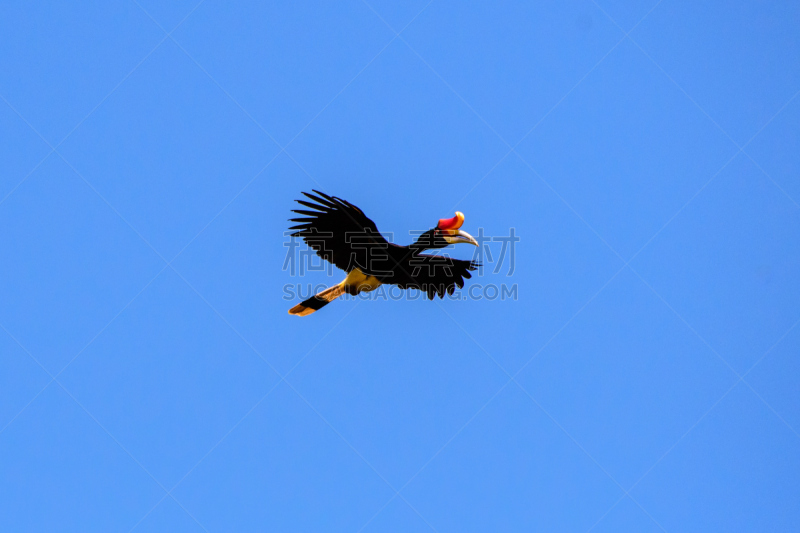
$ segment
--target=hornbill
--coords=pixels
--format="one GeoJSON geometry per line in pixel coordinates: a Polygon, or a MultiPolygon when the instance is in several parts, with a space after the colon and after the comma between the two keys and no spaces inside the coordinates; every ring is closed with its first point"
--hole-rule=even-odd
{"type": "Polygon", "coordinates": [[[456,286],[463,287],[465,278],[471,278],[471,272],[481,265],[473,261],[455,259],[445,256],[423,254],[423,250],[444,248],[451,244],[461,243],[478,244],[474,238],[460,229],[465,216],[458,211],[453,218],[439,220],[437,226],[421,234],[417,241],[407,247],[390,243],[381,235],[376,226],[358,207],[340,198],[313,189],[313,194],[302,192],[310,201],[296,200],[301,205],[312,210],[300,209],[291,211],[304,217],[288,219],[299,224],[290,228],[292,237],[300,237],[321,257],[347,273],[344,281],[311,297],[289,309],[289,314],[303,316],[313,313],[345,293],[353,295],[374,290],[382,284],[394,284],[403,289],[413,288],[425,292],[432,301],[437,294],[442,299],[445,293],[452,294],[456,286]]]}

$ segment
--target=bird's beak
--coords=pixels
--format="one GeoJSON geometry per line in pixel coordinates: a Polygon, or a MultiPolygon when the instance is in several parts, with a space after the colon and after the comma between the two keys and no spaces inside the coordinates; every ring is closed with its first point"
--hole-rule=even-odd
{"type": "Polygon", "coordinates": [[[444,240],[450,244],[466,243],[474,245],[479,247],[479,245],[475,238],[463,231],[459,230],[445,230],[443,236],[444,240]]]}

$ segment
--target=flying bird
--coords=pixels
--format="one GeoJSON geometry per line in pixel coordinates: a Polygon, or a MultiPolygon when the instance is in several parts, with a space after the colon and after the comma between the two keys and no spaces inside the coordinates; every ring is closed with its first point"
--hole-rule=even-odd
{"type": "Polygon", "coordinates": [[[435,227],[421,234],[415,243],[405,246],[390,243],[380,234],[374,222],[365,215],[361,209],[343,199],[314,190],[313,194],[301,192],[308,200],[295,200],[307,209],[291,210],[303,217],[288,219],[299,224],[290,228],[292,237],[301,237],[320,257],[348,273],[343,281],[311,297],[289,309],[289,315],[304,316],[313,313],[344,294],[354,295],[374,290],[382,284],[394,284],[403,289],[413,288],[425,292],[430,300],[453,293],[456,287],[463,288],[465,278],[471,278],[470,272],[480,266],[476,261],[455,259],[446,256],[423,254],[423,250],[440,249],[452,244],[466,243],[478,246],[478,242],[470,235],[460,229],[464,221],[464,215],[458,211],[453,218],[440,219],[435,227]]]}

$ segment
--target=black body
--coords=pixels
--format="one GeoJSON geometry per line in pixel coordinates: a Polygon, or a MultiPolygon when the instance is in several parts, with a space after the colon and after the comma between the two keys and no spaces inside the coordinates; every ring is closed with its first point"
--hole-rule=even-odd
{"type": "Polygon", "coordinates": [[[390,243],[380,234],[374,222],[357,207],[344,200],[313,190],[315,194],[303,193],[311,202],[304,200],[296,200],[303,206],[314,210],[292,210],[304,217],[289,219],[300,224],[289,228],[296,231],[291,235],[301,237],[321,257],[348,273],[355,269],[374,277],[384,284],[394,284],[404,289],[412,288],[424,291],[431,300],[437,295],[442,299],[446,293],[452,294],[456,287],[463,287],[465,278],[471,278],[471,274],[479,265],[473,261],[454,259],[447,256],[423,254],[424,250],[448,247],[439,229],[434,228],[422,234],[416,242],[408,246],[402,246],[390,243]]]}

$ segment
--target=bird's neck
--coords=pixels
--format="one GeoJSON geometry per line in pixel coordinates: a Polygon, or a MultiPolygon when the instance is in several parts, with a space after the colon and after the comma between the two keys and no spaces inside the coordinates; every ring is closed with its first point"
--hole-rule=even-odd
{"type": "Polygon", "coordinates": [[[418,240],[408,246],[414,255],[418,255],[424,251],[434,248],[433,244],[434,237],[432,231],[428,231],[419,236],[418,240]]]}
{"type": "Polygon", "coordinates": [[[418,255],[427,250],[432,249],[436,247],[431,246],[429,242],[419,241],[412,243],[409,247],[413,255],[418,255]]]}

